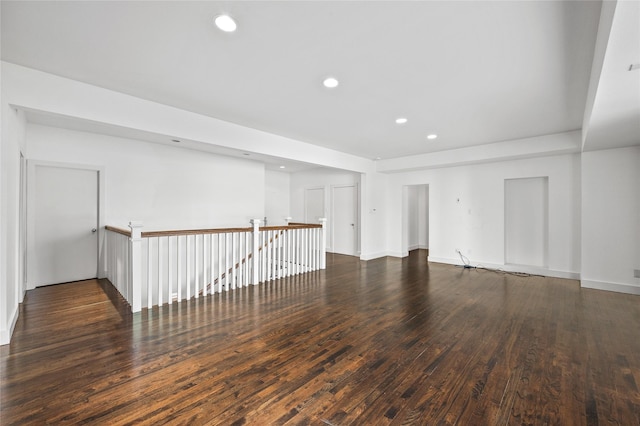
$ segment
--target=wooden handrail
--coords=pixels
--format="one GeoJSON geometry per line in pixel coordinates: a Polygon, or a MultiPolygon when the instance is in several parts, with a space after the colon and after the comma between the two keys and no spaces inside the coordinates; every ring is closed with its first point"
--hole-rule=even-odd
{"type": "MultiPolygon", "coordinates": [[[[235,233],[233,232],[252,232],[254,228],[250,227],[245,228],[225,228],[203,229],[183,230],[149,231],[141,232],[141,237],[144,238],[154,237],[175,236],[185,235],[206,234],[235,233]]],[[[322,228],[322,224],[289,223],[289,225],[260,227],[259,231],[281,231],[293,229],[307,229],[322,228]]],[[[131,237],[131,231],[116,227],[110,226],[105,226],[105,229],[130,237],[131,237]]]]}
{"type": "Polygon", "coordinates": [[[105,226],[105,229],[128,237],[131,237],[131,231],[120,228],[115,227],[106,225],[108,226],[105,226]]]}
{"type": "Polygon", "coordinates": [[[290,222],[289,224],[289,228],[297,227],[302,228],[322,228],[322,224],[312,224],[304,223],[290,222]]]}
{"type": "Polygon", "coordinates": [[[176,236],[183,235],[208,234],[230,233],[237,232],[250,232],[254,229],[250,227],[248,228],[228,228],[206,229],[182,230],[154,231],[141,232],[142,238],[149,237],[176,236]]]}

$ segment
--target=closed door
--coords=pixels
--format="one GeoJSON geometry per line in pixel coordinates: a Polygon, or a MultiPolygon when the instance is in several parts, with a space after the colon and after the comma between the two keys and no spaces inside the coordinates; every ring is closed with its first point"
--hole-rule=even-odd
{"type": "Polygon", "coordinates": [[[36,165],[31,175],[33,179],[29,184],[31,217],[27,232],[30,234],[27,261],[29,289],[38,286],[93,278],[97,277],[98,261],[98,171],[42,165],[36,165]]]}
{"type": "Polygon", "coordinates": [[[333,244],[332,249],[334,253],[350,255],[357,255],[357,249],[358,224],[357,219],[357,191],[355,186],[332,187],[333,223],[333,244]]]}

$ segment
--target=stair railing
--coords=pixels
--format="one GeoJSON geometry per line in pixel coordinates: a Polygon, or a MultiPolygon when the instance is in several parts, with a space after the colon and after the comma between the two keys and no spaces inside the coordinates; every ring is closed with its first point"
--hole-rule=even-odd
{"type": "Polygon", "coordinates": [[[129,230],[110,226],[106,226],[105,266],[107,277],[130,305],[134,313],[142,309],[199,297],[278,279],[293,275],[326,268],[326,219],[321,219],[319,224],[290,223],[285,226],[260,227],[260,219],[251,220],[252,227],[189,230],[154,231],[142,232],[142,222],[129,222],[129,230]]]}

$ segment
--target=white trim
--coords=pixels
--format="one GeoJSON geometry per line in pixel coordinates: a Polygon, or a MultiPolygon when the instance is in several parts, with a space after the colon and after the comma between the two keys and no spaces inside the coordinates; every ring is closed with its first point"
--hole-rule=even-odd
{"type": "Polygon", "coordinates": [[[19,305],[17,305],[13,313],[11,316],[7,330],[0,330],[0,345],[5,345],[9,344],[19,315],[19,305]]]}
{"type": "Polygon", "coordinates": [[[395,251],[388,251],[386,255],[390,257],[403,258],[408,256],[408,251],[403,252],[395,251]]]}
{"type": "MultiPolygon", "coordinates": [[[[523,273],[558,278],[580,280],[580,274],[576,272],[551,270],[546,268],[525,265],[503,264],[497,264],[482,262],[472,262],[470,266],[477,267],[484,267],[490,269],[498,269],[507,272],[523,273]]],[[[442,258],[429,256],[429,262],[450,264],[453,265],[462,265],[460,258],[442,258]]]]}
{"type": "Polygon", "coordinates": [[[388,256],[388,253],[385,251],[381,252],[379,252],[363,254],[360,255],[360,259],[364,261],[366,261],[384,257],[388,256]]]}
{"type": "Polygon", "coordinates": [[[583,288],[602,290],[636,295],[640,295],[640,286],[635,285],[631,284],[613,283],[583,279],[580,283],[583,288]]]}
{"type": "MultiPolygon", "coordinates": [[[[106,224],[106,200],[105,177],[105,167],[98,165],[81,164],[73,163],[57,162],[33,159],[27,159],[27,183],[26,188],[27,212],[26,216],[27,224],[26,230],[27,234],[26,242],[27,246],[26,261],[28,265],[29,252],[28,247],[34,247],[35,242],[33,233],[28,230],[33,229],[35,218],[35,212],[28,207],[35,205],[35,194],[29,190],[35,182],[36,167],[52,167],[81,170],[94,171],[98,174],[98,224],[97,231],[98,235],[97,250],[98,255],[96,277],[101,278],[106,277],[106,261],[103,256],[104,244],[104,228],[106,224]]],[[[28,274],[26,277],[26,290],[35,288],[30,284],[28,274]]]]}

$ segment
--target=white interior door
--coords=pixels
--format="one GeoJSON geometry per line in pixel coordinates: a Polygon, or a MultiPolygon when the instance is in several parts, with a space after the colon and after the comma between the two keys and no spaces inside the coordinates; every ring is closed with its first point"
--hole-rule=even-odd
{"type": "Polygon", "coordinates": [[[357,249],[358,224],[357,217],[357,188],[354,186],[337,186],[332,188],[333,224],[333,240],[332,251],[336,253],[350,255],[357,255],[357,249]]]}
{"type": "Polygon", "coordinates": [[[37,286],[95,278],[98,272],[98,202],[99,180],[98,171],[85,169],[36,164],[30,172],[28,206],[29,217],[27,230],[28,236],[27,273],[28,287],[33,288],[37,286]]]}

